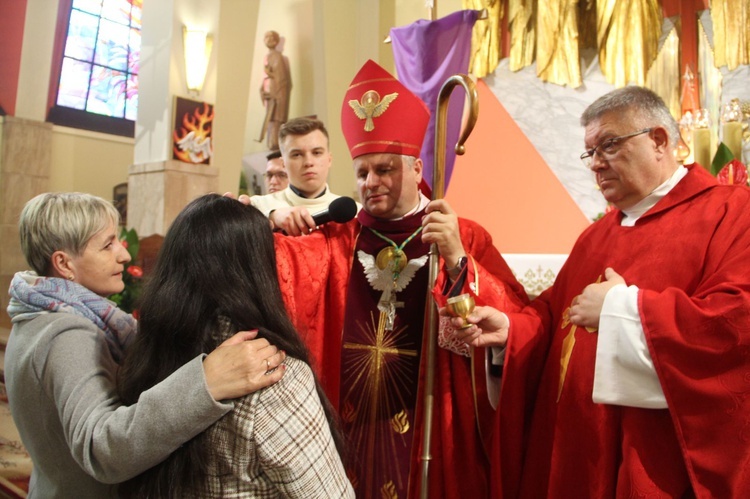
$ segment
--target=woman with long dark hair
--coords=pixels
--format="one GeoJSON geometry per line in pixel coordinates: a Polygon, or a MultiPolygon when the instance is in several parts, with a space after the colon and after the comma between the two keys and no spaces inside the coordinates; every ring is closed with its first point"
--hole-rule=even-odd
{"type": "Polygon", "coordinates": [[[274,243],[269,222],[256,208],[219,195],[206,195],[190,203],[176,218],[165,237],[153,275],[144,292],[138,335],[124,362],[118,381],[120,395],[126,403],[135,403],[141,393],[168,376],[179,366],[199,352],[218,344],[235,331],[253,329],[287,353],[286,374],[280,383],[237,401],[233,411],[172,454],[166,461],[121,486],[121,494],[134,497],[219,497],[228,495],[246,497],[353,497],[353,490],[346,476],[339,454],[342,446],[333,411],[309,366],[308,351],[287,315],[277,280],[274,243]]]}

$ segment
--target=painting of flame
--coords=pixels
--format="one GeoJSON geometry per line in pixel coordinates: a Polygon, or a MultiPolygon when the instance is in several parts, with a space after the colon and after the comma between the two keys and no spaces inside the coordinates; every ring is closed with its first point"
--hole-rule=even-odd
{"type": "Polygon", "coordinates": [[[195,101],[179,97],[175,97],[175,107],[173,137],[173,158],[185,162],[195,164],[209,164],[213,153],[212,142],[212,127],[214,116],[214,110],[213,105],[203,102],[195,101]]]}

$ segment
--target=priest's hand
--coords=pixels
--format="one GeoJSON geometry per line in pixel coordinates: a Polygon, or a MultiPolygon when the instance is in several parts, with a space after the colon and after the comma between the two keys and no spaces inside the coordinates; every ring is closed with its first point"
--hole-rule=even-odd
{"type": "Polygon", "coordinates": [[[439,310],[440,315],[450,317],[451,323],[455,329],[455,337],[471,346],[478,347],[500,347],[505,346],[508,337],[509,325],[509,320],[506,314],[492,307],[486,306],[476,306],[472,312],[465,320],[472,325],[462,329],[460,327],[465,323],[463,318],[451,316],[445,307],[439,310]]]}
{"type": "Polygon", "coordinates": [[[269,216],[274,228],[285,230],[284,231],[287,235],[294,236],[306,235],[313,231],[316,226],[312,216],[306,208],[297,206],[298,207],[284,207],[273,210],[269,216]]]}
{"type": "Polygon", "coordinates": [[[605,281],[591,284],[585,287],[582,293],[573,299],[570,310],[570,320],[572,324],[583,327],[598,328],[601,313],[605,297],[608,291],[617,284],[625,284],[624,278],[618,274],[610,267],[605,270],[605,281]]]}
{"type": "Polygon", "coordinates": [[[461,241],[458,219],[456,214],[445,200],[434,200],[429,203],[426,209],[427,215],[423,216],[422,224],[423,228],[421,237],[423,242],[429,244],[436,243],[440,254],[445,261],[446,267],[451,268],[456,267],[462,257],[467,256],[461,241]]]}

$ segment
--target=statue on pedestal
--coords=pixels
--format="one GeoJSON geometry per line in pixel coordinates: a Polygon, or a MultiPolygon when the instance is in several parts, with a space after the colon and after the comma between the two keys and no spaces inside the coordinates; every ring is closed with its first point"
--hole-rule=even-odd
{"type": "Polygon", "coordinates": [[[264,69],[265,75],[260,90],[261,99],[266,109],[265,116],[259,142],[266,136],[267,147],[272,150],[279,150],[278,135],[280,126],[288,120],[289,100],[292,85],[288,61],[276,47],[279,43],[280,37],[276,31],[267,31],[264,37],[264,42],[269,51],[264,58],[264,69]]]}

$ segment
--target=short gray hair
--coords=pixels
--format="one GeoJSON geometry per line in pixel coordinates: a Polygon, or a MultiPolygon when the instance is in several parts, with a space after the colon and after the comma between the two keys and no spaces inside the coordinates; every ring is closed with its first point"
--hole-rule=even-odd
{"type": "Polygon", "coordinates": [[[401,155],[402,161],[404,164],[412,168],[414,167],[417,158],[415,156],[405,155],[401,155]]]}
{"type": "Polygon", "coordinates": [[[586,127],[592,122],[611,112],[624,112],[632,110],[638,119],[643,121],[638,126],[648,127],[655,126],[663,126],[669,133],[669,143],[673,148],[678,144],[680,135],[679,128],[677,123],[664,102],[656,93],[646,88],[637,86],[627,86],[612,91],[602,96],[592,103],[583,113],[580,121],[582,126],[586,127]]]}
{"type": "Polygon", "coordinates": [[[99,197],[88,194],[87,193],[47,193],[41,194],[28,201],[22,211],[19,221],[19,227],[21,246],[27,262],[38,275],[49,275],[52,254],[59,250],[69,252],[76,256],[80,256],[91,238],[106,227],[108,223],[119,224],[119,213],[113,204],[99,197]]]}

